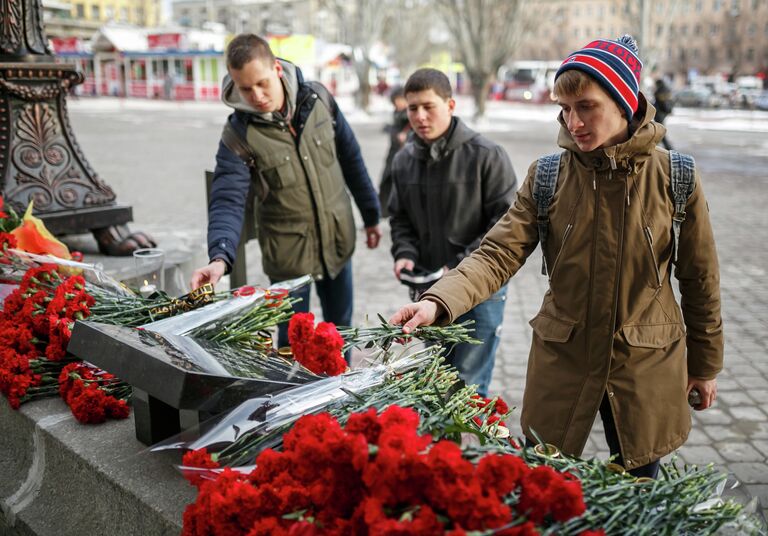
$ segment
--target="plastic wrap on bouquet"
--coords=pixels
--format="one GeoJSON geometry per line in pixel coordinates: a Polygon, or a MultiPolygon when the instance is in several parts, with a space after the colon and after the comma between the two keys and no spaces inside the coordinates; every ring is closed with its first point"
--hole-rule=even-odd
{"type": "Polygon", "coordinates": [[[277,283],[265,289],[256,289],[253,294],[247,295],[234,296],[230,299],[219,301],[196,310],[188,312],[182,315],[171,317],[147,324],[143,327],[153,331],[166,334],[181,335],[193,334],[198,337],[205,337],[206,334],[215,333],[225,326],[230,324],[255,304],[264,300],[267,293],[282,290],[293,291],[311,283],[312,279],[309,275],[277,283]]]}
{"type": "Polygon", "coordinates": [[[60,267],[61,271],[68,275],[82,275],[87,284],[117,295],[131,296],[135,294],[122,284],[104,272],[101,265],[85,263],[61,258],[49,255],[39,255],[11,248],[8,253],[11,253],[16,264],[0,264],[0,271],[5,277],[21,279],[26,271],[30,268],[46,264],[53,264],[60,267]]]}
{"type": "Polygon", "coordinates": [[[180,432],[218,413],[229,410],[249,398],[257,397],[317,380],[318,377],[292,362],[247,346],[236,346],[187,336],[159,333],[149,330],[90,322],[76,322],[68,349],[72,354],[116,375],[133,386],[137,436],[145,444],[151,444],[180,432]]]}
{"type": "MultiPolygon", "coordinates": [[[[301,416],[324,411],[333,406],[345,403],[353,399],[363,399],[368,391],[385,383],[389,378],[432,361],[440,352],[435,348],[429,348],[407,355],[387,365],[381,364],[367,368],[347,372],[339,376],[329,377],[266,397],[247,400],[222,418],[206,423],[201,427],[202,433],[198,439],[186,441],[178,437],[156,444],[151,450],[186,449],[195,451],[203,448],[215,454],[222,464],[247,472],[252,468],[252,463],[258,453],[265,449],[278,446],[282,441],[282,436],[301,416]]],[[[203,475],[217,471],[180,466],[183,473],[195,472],[203,475]]]]}

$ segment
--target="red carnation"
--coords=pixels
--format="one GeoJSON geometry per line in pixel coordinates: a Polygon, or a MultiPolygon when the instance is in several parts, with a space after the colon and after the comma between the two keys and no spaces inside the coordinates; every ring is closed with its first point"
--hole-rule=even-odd
{"type": "Polygon", "coordinates": [[[7,249],[17,248],[17,242],[15,236],[9,233],[4,232],[0,232],[0,251],[4,251],[7,249]]]}
{"type": "Polygon", "coordinates": [[[244,286],[237,289],[233,294],[236,297],[245,297],[253,295],[256,291],[255,287],[249,286],[244,286]]]}

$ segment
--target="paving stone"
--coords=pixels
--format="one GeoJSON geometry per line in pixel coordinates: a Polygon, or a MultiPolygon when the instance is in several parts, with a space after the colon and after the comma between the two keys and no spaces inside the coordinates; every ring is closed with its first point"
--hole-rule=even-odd
{"type": "Polygon", "coordinates": [[[723,441],[714,443],[714,448],[719,452],[724,459],[730,462],[752,462],[765,461],[766,457],[763,453],[759,452],[754,446],[746,442],[739,440],[723,441]]]}
{"type": "MultiPolygon", "coordinates": [[[[764,457],[768,459],[768,440],[761,439],[751,440],[751,443],[758,451],[762,453],[764,457]]],[[[768,507],[768,504],[765,506],[768,507]]]]}
{"type": "Polygon", "coordinates": [[[723,392],[718,389],[717,398],[715,405],[716,406],[724,405],[728,407],[747,405],[753,405],[754,401],[747,392],[742,390],[736,391],[727,391],[723,392]]]}
{"type": "Polygon", "coordinates": [[[724,461],[723,457],[719,454],[717,450],[711,446],[694,446],[685,445],[678,450],[681,458],[687,463],[702,466],[708,465],[710,463],[723,463],[724,461]]]}
{"type": "Polygon", "coordinates": [[[749,396],[759,403],[768,405],[768,389],[753,389],[748,391],[749,396]]]}
{"type": "Polygon", "coordinates": [[[705,433],[703,429],[697,428],[692,428],[689,434],[689,436],[686,442],[686,445],[709,445],[712,441],[710,437],[705,433]]]}
{"type": "MultiPolygon", "coordinates": [[[[742,429],[735,428],[732,424],[724,425],[703,425],[699,424],[709,437],[716,441],[728,439],[738,439],[744,441],[749,440],[749,435],[742,429]]],[[[751,425],[754,423],[747,423],[751,425]]]]}
{"type": "Polygon", "coordinates": [[[761,376],[747,376],[736,379],[736,381],[746,389],[757,388],[764,388],[766,384],[766,379],[761,376]]]}
{"type": "Polygon", "coordinates": [[[693,413],[695,421],[705,424],[724,424],[732,422],[732,417],[719,408],[714,407],[702,411],[698,411],[693,413]]]}
{"type": "Polygon", "coordinates": [[[755,421],[764,422],[768,420],[768,416],[761,410],[757,407],[753,406],[741,406],[737,407],[731,407],[729,411],[736,419],[743,421],[755,421]]]}
{"type": "Polygon", "coordinates": [[[741,384],[737,383],[735,379],[728,378],[727,375],[723,377],[718,377],[717,388],[718,386],[718,391],[738,391],[740,392],[744,390],[744,388],[741,384]]]}
{"type": "Polygon", "coordinates": [[[768,464],[752,462],[748,463],[740,463],[731,463],[729,467],[740,481],[746,484],[768,484],[768,464]]]}
{"type": "Polygon", "coordinates": [[[736,364],[725,367],[729,374],[738,376],[745,375],[759,375],[759,371],[752,365],[748,364],[736,364]]]}

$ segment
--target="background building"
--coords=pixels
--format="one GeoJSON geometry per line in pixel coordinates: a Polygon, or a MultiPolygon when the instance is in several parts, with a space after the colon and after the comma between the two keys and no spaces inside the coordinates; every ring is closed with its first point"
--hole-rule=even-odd
{"type": "Polygon", "coordinates": [[[200,28],[207,22],[215,22],[223,24],[228,31],[235,34],[248,31],[262,35],[276,35],[307,34],[331,42],[339,41],[339,33],[337,21],[328,9],[322,7],[318,0],[179,0],[172,3],[172,17],[175,22],[185,27],[200,28]]]}
{"type": "Polygon", "coordinates": [[[685,77],[696,74],[750,75],[768,71],[768,0],[529,0],[524,9],[529,20],[528,33],[515,54],[515,59],[555,60],[564,58],[568,53],[581,47],[590,39],[597,36],[613,38],[628,32],[638,39],[648,74],[655,76],[663,74],[685,77]]]}
{"type": "MultiPolygon", "coordinates": [[[[69,19],[98,25],[110,22],[126,23],[138,26],[153,27],[161,25],[161,9],[160,0],[43,0],[44,10],[49,6],[56,6],[65,5],[69,10],[69,19]]],[[[51,34],[52,21],[46,20],[46,31],[51,34]]],[[[61,17],[57,13],[57,19],[61,17]]]]}

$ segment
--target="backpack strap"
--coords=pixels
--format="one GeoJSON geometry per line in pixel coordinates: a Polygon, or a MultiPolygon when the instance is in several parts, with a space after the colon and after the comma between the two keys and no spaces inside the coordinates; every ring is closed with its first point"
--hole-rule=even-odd
{"type": "Polygon", "coordinates": [[[305,84],[318,96],[319,100],[323,103],[330,114],[334,125],[335,125],[335,102],[332,96],[326,87],[322,83],[315,81],[309,81],[305,84]]]}
{"type": "Polygon", "coordinates": [[[559,170],[559,166],[562,153],[555,153],[538,158],[534,179],[533,192],[533,196],[537,205],[537,221],[539,240],[542,251],[542,275],[548,275],[545,251],[549,227],[549,207],[553,198],[556,189],[559,170]]]}
{"type": "Polygon", "coordinates": [[[221,142],[240,158],[241,158],[251,172],[251,176],[254,187],[254,192],[260,201],[264,201],[269,193],[270,189],[268,184],[256,166],[257,154],[233,127],[228,120],[223,129],[221,142]]]}
{"type": "Polygon", "coordinates": [[[695,163],[693,157],[670,149],[669,153],[670,161],[671,187],[675,210],[673,217],[673,253],[672,262],[676,263],[678,255],[678,249],[680,233],[682,225],[686,217],[686,207],[689,199],[693,193],[695,188],[695,163]]]}

